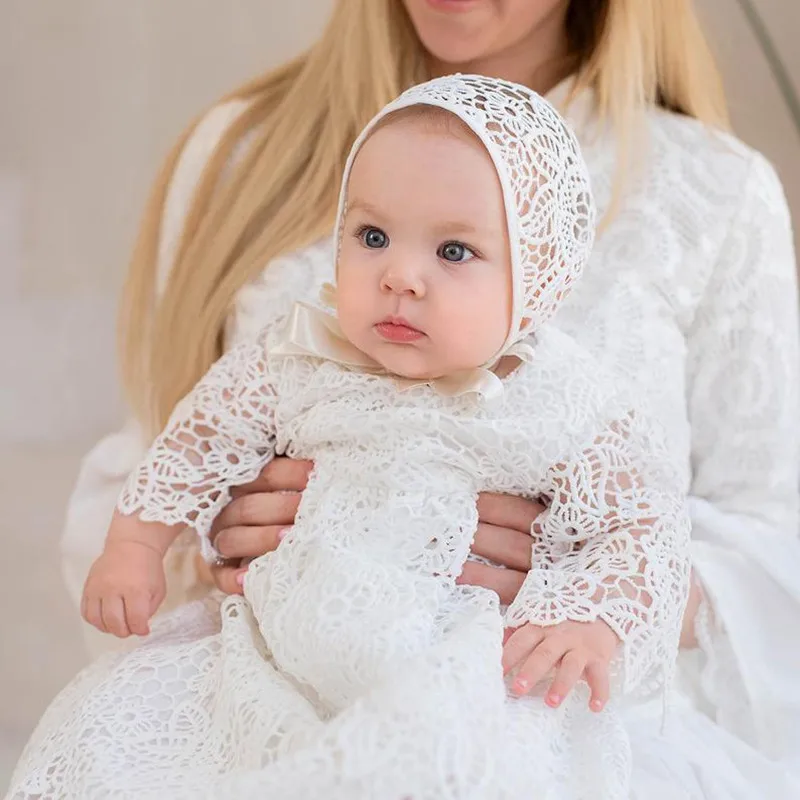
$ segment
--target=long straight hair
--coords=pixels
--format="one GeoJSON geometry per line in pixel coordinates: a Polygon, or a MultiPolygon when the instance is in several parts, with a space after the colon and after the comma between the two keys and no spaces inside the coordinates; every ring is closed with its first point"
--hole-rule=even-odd
{"type": "MultiPolygon", "coordinates": [[[[156,181],[147,205],[123,294],[120,319],[123,380],[129,402],[147,431],[153,433],[162,428],[174,407],[221,354],[224,325],[238,291],[275,258],[308,245],[331,231],[341,175],[351,143],[378,110],[409,86],[427,79],[426,55],[400,0],[338,0],[330,22],[317,43],[305,54],[234,91],[227,99],[245,99],[249,105],[222,137],[205,168],[188,207],[181,238],[162,296],[156,292],[157,254],[165,199],[178,159],[195,126],[190,127],[172,149],[156,181]],[[247,152],[224,182],[221,176],[235,148],[247,136],[247,152]]],[[[720,77],[690,0],[571,0],[566,16],[567,36],[574,63],[575,92],[592,87],[599,114],[610,121],[620,144],[628,140],[647,106],[658,105],[718,127],[727,127],[727,115],[720,77]]]]}

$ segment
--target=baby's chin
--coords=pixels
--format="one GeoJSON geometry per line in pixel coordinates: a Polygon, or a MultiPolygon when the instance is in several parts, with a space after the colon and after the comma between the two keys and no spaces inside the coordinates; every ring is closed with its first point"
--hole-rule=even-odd
{"type": "Polygon", "coordinates": [[[469,366],[461,366],[453,364],[434,363],[429,359],[425,359],[419,351],[387,354],[384,350],[376,359],[387,372],[400,378],[409,380],[429,382],[473,368],[469,366]]]}
{"type": "Polygon", "coordinates": [[[384,370],[393,375],[409,380],[432,381],[446,374],[442,366],[432,363],[430,359],[412,346],[396,345],[387,345],[376,349],[379,351],[371,354],[384,370]]]}

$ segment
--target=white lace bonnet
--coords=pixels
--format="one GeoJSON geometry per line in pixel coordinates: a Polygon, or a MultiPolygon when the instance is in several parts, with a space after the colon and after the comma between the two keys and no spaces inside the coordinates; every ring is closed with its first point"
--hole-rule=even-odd
{"type": "Polygon", "coordinates": [[[335,253],[339,252],[341,230],[346,211],[349,176],[357,154],[380,120],[401,109],[417,105],[431,105],[448,111],[463,121],[482,141],[497,171],[503,191],[512,260],[513,292],[512,318],[506,343],[492,360],[492,364],[535,331],[552,316],[584,268],[594,240],[595,208],[587,169],[576,137],[553,107],[530,88],[501,80],[473,75],[451,75],[414,86],[383,108],[366,126],[352,147],[344,171],[337,215],[335,253]]]}

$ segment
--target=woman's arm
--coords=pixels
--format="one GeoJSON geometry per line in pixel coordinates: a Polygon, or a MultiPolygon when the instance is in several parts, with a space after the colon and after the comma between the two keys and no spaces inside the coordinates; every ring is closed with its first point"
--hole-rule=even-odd
{"type": "Polygon", "coordinates": [[[747,515],[776,528],[797,534],[800,441],[798,371],[800,366],[797,279],[789,212],[779,180],[770,165],[761,156],[756,156],[743,192],[740,209],[732,224],[688,336],[687,374],[689,414],[692,432],[692,494],[726,513],[747,515]]]}
{"type": "Polygon", "coordinates": [[[783,192],[774,170],[761,156],[755,156],[741,194],[741,201],[688,336],[687,385],[692,437],[692,488],[693,564],[707,602],[697,632],[707,660],[699,682],[718,722],[774,755],[785,755],[800,747],[800,698],[795,687],[800,665],[800,544],[798,540],[798,437],[800,433],[798,406],[798,306],[797,281],[789,214],[783,192]]]}

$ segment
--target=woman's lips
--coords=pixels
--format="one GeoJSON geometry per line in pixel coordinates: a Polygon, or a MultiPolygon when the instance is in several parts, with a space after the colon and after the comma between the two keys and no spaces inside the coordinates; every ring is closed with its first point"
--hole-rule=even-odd
{"type": "Polygon", "coordinates": [[[390,317],[375,325],[374,328],[378,335],[387,341],[394,343],[411,343],[417,341],[425,336],[425,334],[412,326],[404,319],[397,317],[390,317]]]}
{"type": "Polygon", "coordinates": [[[472,6],[477,5],[480,0],[427,0],[428,5],[437,10],[446,11],[466,11],[472,6]]]}
{"type": "Polygon", "coordinates": [[[481,0],[428,0],[428,5],[438,11],[468,11],[470,7],[478,4],[481,0]]]}

